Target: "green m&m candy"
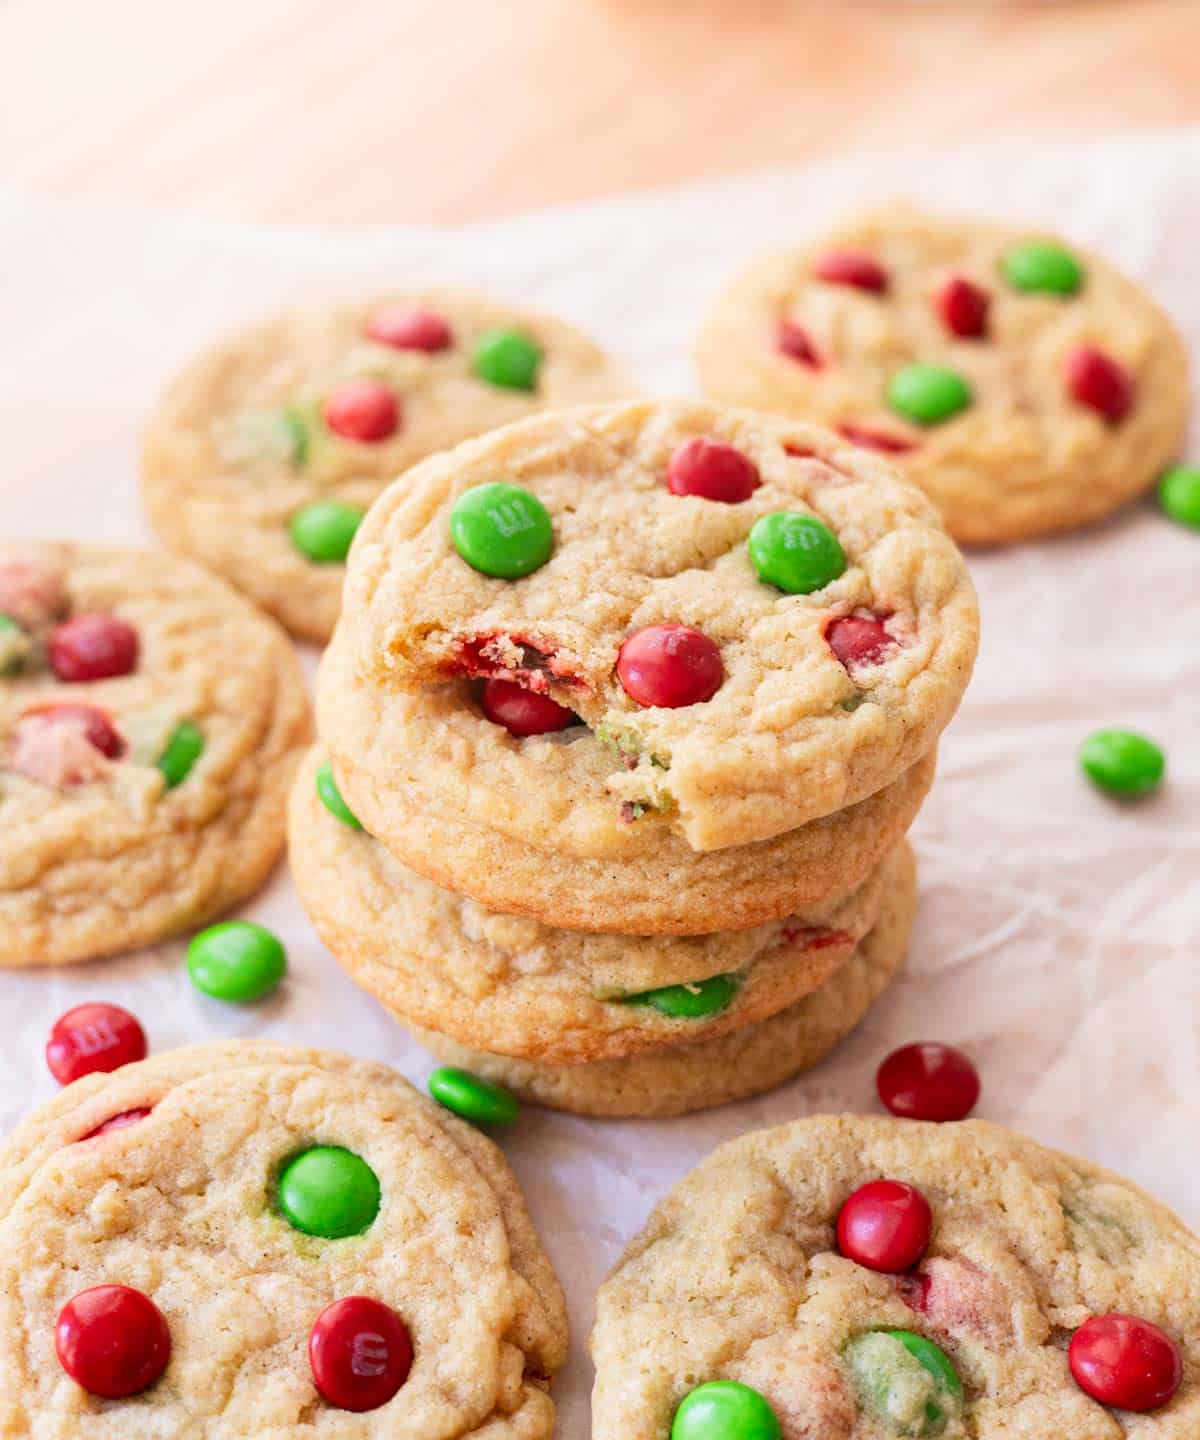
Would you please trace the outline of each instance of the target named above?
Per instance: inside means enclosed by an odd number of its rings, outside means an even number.
[[[173,789],[185,780],[205,748],[205,739],[202,731],[192,721],[183,721],[175,729],[169,738],[166,746],[156,762],[157,767],[163,776],[168,789]]]
[[[844,573],[847,558],[837,537],[823,522],[813,516],[797,512],[781,511],[762,516],[754,523],[747,541],[750,558],[761,579],[789,594],[806,594],[822,588]]]
[[[936,1344],[913,1332],[905,1330],[885,1330],[862,1333],[848,1343],[843,1353],[864,1406],[893,1432],[906,1437],[937,1437],[945,1431],[950,1420],[959,1418],[962,1410],[962,1383],[951,1361]]]
[[[306,506],[294,515],[289,524],[289,532],[296,549],[316,564],[341,563],[345,561],[352,541],[365,513],[361,508],[333,500],[321,500]]]
[[[542,356],[541,347],[529,336],[519,330],[504,328],[496,328],[486,332],[477,340],[472,356],[472,369],[478,377],[500,388],[530,391],[535,390]]]
[[[498,578],[515,579],[528,575],[546,563],[553,549],[554,537],[550,516],[542,502],[527,489],[504,482],[490,482],[473,487],[462,494],[455,503],[450,516],[451,541],[461,557],[478,572]]]
[[[972,392],[967,382],[955,371],[945,367],[929,364],[913,364],[900,370],[892,377],[887,390],[888,405],[898,414],[916,424],[931,426],[944,422],[968,407],[972,399]]]
[[[431,1096],[446,1108],[477,1125],[509,1125],[517,1120],[519,1113],[519,1103],[506,1089],[464,1070],[454,1067],[441,1067],[430,1075],[428,1084]]]
[[[29,641],[22,627],[7,614],[0,612],[0,676],[15,673],[21,666],[29,647]]]
[[[714,1381],[702,1385],[691,1391],[680,1404],[675,1413],[669,1440],[781,1440],[781,1426],[771,1406],[759,1392],[746,1385],[729,1381]]]
[[[316,775],[316,789],[319,797],[327,810],[339,820],[353,829],[362,830],[362,825],[341,795],[329,761],[325,760],[318,769]]]
[[[1165,770],[1165,759],[1162,749],[1146,736],[1130,730],[1114,728],[1096,731],[1084,741],[1079,752],[1079,761],[1087,777],[1102,790],[1119,797],[1135,798],[1147,795],[1160,786]]]
[[[375,1172],[362,1158],[345,1148],[324,1145],[311,1148],[290,1159],[279,1175],[277,1193],[278,1208],[290,1224],[303,1233],[327,1239],[335,1239],[362,1234],[372,1225],[378,1214],[381,1201],[381,1188]]]
[[[1195,529],[1200,529],[1200,466],[1181,465],[1168,470],[1161,478],[1158,489],[1159,500],[1164,511],[1172,520]]]
[[[1061,246],[1046,242],[1027,242],[1011,247],[1001,259],[1001,270],[1008,283],[1015,289],[1022,292],[1041,292],[1062,295],[1073,295],[1081,288],[1085,274],[1080,263],[1072,253]]]
[[[187,964],[190,979],[197,989],[213,998],[234,1003],[249,1003],[259,1000],[277,988],[286,970],[286,953],[282,942],[269,930],[252,922],[239,920],[219,923],[200,932],[190,941],[187,952]]]
[[[664,1015],[673,1018],[696,1019],[708,1017],[727,1008],[737,993],[738,983],[736,976],[729,974],[720,974],[692,984],[680,984],[656,989],[625,997],[624,1003],[650,1006]]]

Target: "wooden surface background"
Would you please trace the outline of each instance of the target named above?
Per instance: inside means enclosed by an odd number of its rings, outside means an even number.
[[[1200,121],[1200,0],[1045,0],[1039,4],[938,3],[928,0],[472,0],[207,0],[198,6],[161,0],[0,0],[0,173],[9,181],[47,192],[174,208],[239,220],[350,225],[463,220],[749,168],[792,163],[860,146],[937,145],[1000,131],[1063,135]]]

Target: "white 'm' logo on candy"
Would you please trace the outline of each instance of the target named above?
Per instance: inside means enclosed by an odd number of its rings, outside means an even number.
[[[388,1349],[385,1337],[369,1331],[355,1335],[351,1347],[351,1367],[353,1375],[363,1378],[375,1378],[384,1374],[387,1368],[388,1356]]]
[[[76,1047],[83,1056],[91,1056],[119,1045],[119,1040],[108,1020],[102,1019],[92,1024],[88,1024],[75,1031]]]

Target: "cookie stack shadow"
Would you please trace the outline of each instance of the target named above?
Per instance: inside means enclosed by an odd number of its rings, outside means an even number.
[[[534,734],[508,728],[482,694],[483,681],[447,670],[431,684],[404,686],[373,666],[386,647],[391,600],[380,602],[385,583],[436,607],[424,575],[436,562],[453,581],[467,570],[440,538],[440,514],[425,527],[438,560],[422,562],[399,533],[425,506],[420,484],[465,486],[491,456],[478,442],[412,471],[368,516],[352,556],[342,620],[322,663],[317,696],[318,745],[301,770],[290,804],[290,856],[301,898],[320,936],[345,970],[440,1059],[503,1084],[525,1100],[585,1115],[677,1115],[762,1093],[821,1061],[863,1018],[901,969],[915,912],[915,862],[905,836],[933,782],[938,737],[957,705],[974,659],[977,616],[961,558],[917,494],[827,432],[768,425],[762,418],[694,408],[665,414],[646,404],[590,417],[587,431],[552,418],[494,435],[507,468],[536,488],[534,461],[593,444],[599,425],[646,448],[645,507],[661,503],[657,456],[693,428],[756,446],[763,477],[784,502],[816,494],[851,535],[858,495],[894,494],[892,515],[907,505],[908,572],[923,576],[923,630],[898,649],[897,679],[876,663],[887,697],[871,708],[860,685],[844,700],[853,663],[831,657],[806,596],[781,606],[749,571],[732,505],[708,521],[730,527],[719,542],[733,557],[712,583],[738,587],[736,606],[805,623],[814,681],[768,672],[757,693],[824,684],[832,697],[816,722],[822,743],[780,751],[789,774],[759,771],[741,793],[727,757],[739,747],[753,765],[756,737],[746,729],[703,751],[734,798],[727,806],[700,795],[706,834],[689,832],[682,804],[643,802],[627,786],[661,784],[652,747],[629,753],[605,716]],[[811,805],[798,827],[772,823],[788,803],[801,814],[809,777],[835,800]],[[686,784],[690,736],[683,731],[668,774],[673,787]],[[865,586],[877,555],[892,566],[900,545],[889,533],[864,564]],[[695,726],[726,723],[716,704],[696,708]],[[759,838],[729,843],[724,836],[760,822]],[[517,608],[526,592],[496,589]],[[390,569],[383,585],[370,570],[381,561]],[[502,656],[515,674],[525,660]],[[854,749],[835,749],[851,733]]]

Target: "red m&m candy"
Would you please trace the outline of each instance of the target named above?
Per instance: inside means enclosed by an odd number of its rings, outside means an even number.
[[[308,1349],[311,1369],[318,1392],[332,1405],[347,1411],[360,1412],[373,1410],[387,1403],[403,1385],[411,1370],[414,1352],[408,1329],[397,1313],[382,1303],[369,1297],[353,1296],[336,1301],[320,1313],[311,1330]]]
[[[396,395],[381,382],[368,378],[359,378],[344,383],[329,394],[324,407],[325,420],[330,430],[346,438],[363,443],[374,443],[387,439],[399,428],[400,408]]]
[[[876,664],[883,660],[896,643],[893,637],[887,632],[882,621],[875,617],[846,616],[834,620],[826,629],[825,638],[834,654],[850,673],[857,667]]]
[[[839,1250],[844,1256],[872,1270],[895,1274],[908,1270],[920,1260],[928,1247],[932,1226],[931,1210],[924,1196],[915,1187],[899,1181],[881,1179],[862,1186],[845,1201],[838,1216],[836,1229]]]
[[[113,1071],[126,1064],[139,1061],[147,1055],[147,1042],[142,1026],[132,1014],[120,1007],[105,1003],[93,1002],[74,1007],[56,1021],[50,1033],[45,1052],[48,1066],[55,1079],[65,1085],[89,1073]]]
[[[882,1101],[893,1114],[906,1118],[941,1122],[962,1120],[972,1111],[980,1096],[980,1078],[975,1066],[963,1052],[951,1046],[935,1043],[915,1043],[897,1049],[884,1060],[877,1073],[877,1090]]]
[[[139,651],[139,637],[131,625],[111,615],[83,612],[66,621],[54,630],[49,641],[48,656],[52,670],[59,679],[70,684],[128,675],[136,667]]]
[[[779,324],[776,336],[776,348],[781,354],[813,368],[820,368],[821,356],[807,331],[797,323],[788,319],[782,319]]]
[[[740,451],[731,445],[701,437],[695,437],[677,448],[672,455],[668,468],[667,486],[671,493],[681,496],[690,495],[725,503],[738,503],[747,499],[762,484],[757,467]]]
[[[866,291],[880,293],[886,291],[888,284],[887,272],[874,257],[864,252],[851,250],[839,250],[826,253],[817,260],[814,269],[815,277],[824,282],[848,286]]]
[[[1081,345],[1068,353],[1064,361],[1064,375],[1068,389],[1075,400],[1099,413],[1109,422],[1116,423],[1125,417],[1133,404],[1133,382],[1125,368],[1099,349]]]
[[[125,751],[125,742],[107,714],[98,707],[79,704],[60,704],[25,712],[49,724],[77,725],[89,743],[109,759],[118,759]]]
[[[367,322],[366,331],[369,338],[396,349],[435,352],[449,348],[454,343],[450,326],[441,315],[428,310],[399,305],[389,305],[376,310]]]
[[[151,1111],[150,1107],[136,1107],[112,1116],[80,1138],[80,1143],[117,1131],[132,1127],[150,1115]]]
[[[494,723],[502,726],[514,736],[520,738],[561,730],[575,723],[577,718],[575,713],[546,696],[540,695],[510,681],[494,678],[485,682],[481,694],[481,706],[487,718]]]
[[[154,1302],[140,1291],[122,1285],[103,1285],[79,1293],[62,1308],[55,1327],[55,1348],[60,1363],[68,1375],[92,1395],[107,1399],[121,1399],[141,1392],[153,1385],[164,1372],[171,1354],[171,1337],[166,1322]]]
[[[963,338],[979,338],[987,333],[990,299],[986,291],[965,277],[953,276],[946,281],[936,296],[936,307],[945,327],[951,334]]]
[[[907,438],[865,426],[847,422],[838,426],[839,433],[853,444],[885,454],[899,454],[909,452],[916,448],[915,443]]]
[[[1077,1330],[1069,1346],[1068,1358],[1071,1371],[1079,1387],[1099,1402],[1120,1409],[1136,1412],[1152,1411],[1166,1404],[1180,1387],[1183,1369],[1181,1355],[1175,1342],[1153,1323],[1127,1314],[1114,1313],[1092,1317]]]
[[[623,688],[637,704],[646,707],[678,708],[706,701],[712,698],[724,680],[724,666],[716,644],[701,632],[681,625],[656,625],[638,631],[625,641],[618,655],[617,672]]]

